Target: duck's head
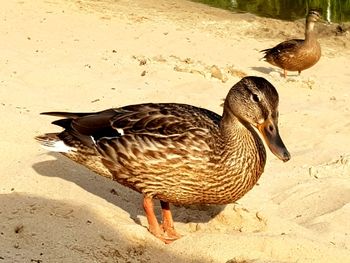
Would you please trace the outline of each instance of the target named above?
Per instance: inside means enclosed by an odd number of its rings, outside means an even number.
[[[322,18],[320,13],[318,11],[314,10],[311,9],[308,13],[307,17],[306,18],[307,23],[314,22],[314,23],[318,21]]]
[[[278,125],[278,103],[279,99],[277,91],[272,84],[265,79],[260,77],[249,76],[244,78],[233,86],[229,92],[224,105],[224,112],[232,117],[233,114],[244,126],[252,125],[259,130],[272,153],[283,161],[287,161],[290,159],[290,155],[283,142],[279,134]]]

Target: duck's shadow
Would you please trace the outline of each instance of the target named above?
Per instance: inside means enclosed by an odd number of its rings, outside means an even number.
[[[279,77],[284,77],[283,71],[282,69],[267,67],[250,67],[251,69],[256,71],[267,75],[271,75],[271,73],[279,74],[281,76]],[[292,74],[289,72],[288,73],[288,77],[298,78],[299,76],[299,74],[298,73]]]
[[[42,176],[53,177],[58,177],[74,183],[89,192],[102,198],[129,213],[131,219],[133,219],[137,224],[141,224],[139,217],[139,215],[145,215],[142,206],[142,195],[107,178],[97,175],[84,167],[69,160],[65,157],[56,153],[48,153],[56,158],[56,160],[52,160],[40,162],[33,165],[33,169]],[[223,210],[225,206],[197,206],[183,207],[172,206],[171,209],[173,213],[174,221],[183,223],[192,222],[202,223],[207,222]],[[156,199],[155,201],[155,212],[158,216],[160,207]]]
[[[259,72],[265,74],[269,75],[271,72],[275,72],[276,70],[272,68],[268,67],[270,68],[264,67],[251,67],[251,69]]]

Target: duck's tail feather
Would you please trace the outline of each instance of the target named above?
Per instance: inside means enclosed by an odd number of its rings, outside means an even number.
[[[266,53],[270,51],[272,49],[270,48],[262,50],[261,50],[258,52]]]
[[[60,117],[69,118],[75,118],[82,117],[88,115],[95,114],[93,113],[84,113],[68,112],[42,112],[41,115],[47,115]]]
[[[258,60],[262,61],[261,60],[267,61],[265,60],[268,60],[266,58],[271,49],[270,48],[268,49],[261,50],[258,52],[264,53],[264,56]]]
[[[58,137],[58,133],[48,133],[34,137],[40,143],[43,148],[50,151],[57,152],[67,153],[72,151],[76,151],[76,148],[73,147],[66,144],[65,143],[65,142]]]

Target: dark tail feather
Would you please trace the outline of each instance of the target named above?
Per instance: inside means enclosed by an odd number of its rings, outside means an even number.
[[[71,128],[71,124],[72,120],[71,118],[67,119],[60,119],[52,122],[52,124],[59,126],[65,129],[67,129]]]
[[[95,114],[93,113],[82,113],[64,112],[42,112],[41,115],[49,115],[51,116],[62,117],[66,119],[60,119],[52,122],[52,124],[59,126],[66,129],[70,128],[72,120],[77,118],[85,116]]]
[[[65,112],[43,112],[39,114],[43,115],[47,115],[61,117],[70,118],[74,118],[72,119],[76,118],[81,117],[88,115],[95,114],[93,113],[81,113]]]
[[[266,60],[266,58],[271,49],[270,48],[268,49],[260,50],[259,52],[266,54],[261,58],[258,60]]]
[[[260,52],[267,53],[272,49],[270,48],[262,50],[258,51]]]

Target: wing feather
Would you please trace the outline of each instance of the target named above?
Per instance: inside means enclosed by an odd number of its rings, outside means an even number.
[[[117,139],[123,136],[132,134],[136,135],[143,134],[153,138],[170,138],[174,141],[174,136],[193,133],[195,131],[202,130],[202,133],[217,132],[219,122],[221,117],[215,113],[208,110],[184,104],[165,103],[157,104],[148,103],[144,104],[131,105],[119,108],[110,109],[95,113],[82,113],[48,112],[43,114],[65,117],[52,123],[65,128],[65,136],[72,140],[72,137],[81,141],[86,145],[90,147],[94,145],[101,139],[108,139],[110,140]],[[69,136],[66,136],[68,132]]]
[[[305,41],[301,39],[292,39],[290,40],[284,41],[272,48],[263,50],[260,52],[264,52],[266,54],[265,57],[271,55],[279,55],[282,53],[289,53],[294,51],[297,45],[298,46]]]

